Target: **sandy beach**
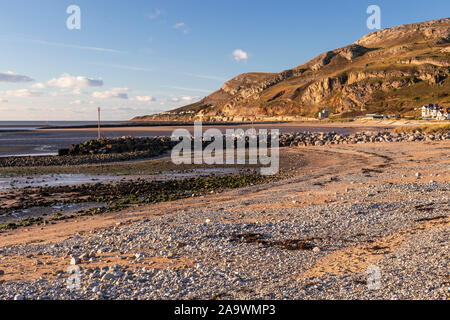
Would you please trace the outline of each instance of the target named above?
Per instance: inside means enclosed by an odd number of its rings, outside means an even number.
[[[134,206],[121,210],[5,230],[0,233],[0,270],[2,270],[0,297],[11,300],[19,293],[23,298],[74,299],[372,299],[448,299],[449,182],[450,178],[449,141],[434,141],[317,146],[281,148],[281,168],[286,174],[279,180],[168,202]],[[66,284],[67,269],[75,259],[80,268],[81,288],[69,291]],[[370,275],[366,272],[373,265],[381,271],[380,288],[373,290],[367,287]],[[108,164],[110,170],[121,170],[120,165]],[[138,161],[134,166],[148,166],[146,161]],[[157,164],[136,170],[154,170]],[[158,163],[169,163],[169,159],[160,159]]]

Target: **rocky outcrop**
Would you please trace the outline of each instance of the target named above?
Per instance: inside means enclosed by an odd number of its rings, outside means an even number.
[[[385,44],[391,42],[397,42],[400,40],[408,40],[419,39],[436,41],[448,40],[450,39],[450,27],[449,18],[436,20],[421,23],[417,23],[390,28],[371,33],[365,36],[355,43],[359,45],[373,47]]]
[[[321,69],[325,66],[329,64],[331,61],[331,59],[337,55],[337,53],[333,51],[329,51],[325,53],[320,55],[316,58],[312,60],[309,64],[312,64],[310,68],[314,71],[317,71]]]
[[[354,44],[347,47],[341,48],[343,49],[338,50],[338,54],[350,61],[356,58],[361,56],[370,51],[371,50],[367,48],[357,44]]]
[[[221,89],[231,94],[234,96],[225,106],[225,109],[228,109],[237,105],[240,101],[251,98],[256,101],[259,97],[258,94],[271,87],[275,85],[292,77],[297,77],[302,75],[302,73],[306,70],[302,69],[297,70],[288,70],[267,79],[261,82],[253,83],[255,82],[248,82],[244,77],[244,83],[251,85],[247,86],[239,86],[238,89],[232,89],[231,90],[227,82]],[[237,80],[240,78],[238,77],[232,80]]]
[[[446,60],[442,60],[430,58],[419,59],[415,57],[414,58],[410,57],[411,58],[400,60],[397,62],[401,64],[416,65],[421,65],[428,64],[441,67],[449,67],[450,65],[450,61]]]

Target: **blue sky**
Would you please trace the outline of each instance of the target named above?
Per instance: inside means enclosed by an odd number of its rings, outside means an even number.
[[[207,0],[167,0],[163,1],[141,0],[70,0],[2,0],[0,4],[0,120],[95,120],[97,106],[102,106],[105,120],[125,120],[135,116],[163,111],[197,101],[219,88],[227,80],[243,72],[278,72],[301,64],[323,52],[350,44],[371,31],[366,28],[367,7],[374,4],[381,7],[382,28],[435,19],[449,17],[450,0],[408,1],[367,1],[363,0],[319,1],[283,0],[276,1],[256,0],[225,1]],[[81,8],[81,30],[70,30],[66,27],[67,7],[74,4]]]

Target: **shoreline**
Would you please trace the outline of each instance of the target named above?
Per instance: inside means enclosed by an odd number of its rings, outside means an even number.
[[[0,156],[0,167],[50,166],[88,164],[153,159],[169,151],[177,143],[171,140],[169,136],[155,136],[143,138],[127,137],[110,139],[88,140],[83,143],[72,145],[68,148],[58,149],[58,155],[10,156]],[[368,128],[358,127],[358,132],[349,134],[339,133],[336,127],[332,127],[333,131],[323,131],[315,125],[318,132],[310,132],[308,127],[303,127],[304,131],[280,133],[278,142],[280,147],[299,147],[317,145],[353,144],[375,142],[430,141],[449,140],[450,136],[446,128],[441,128],[442,132],[431,133],[413,132],[398,132],[381,127],[367,132]],[[203,141],[204,145],[209,142]],[[207,126],[202,129],[207,130]]]
[[[15,154],[8,150],[23,149],[16,155],[31,154],[55,154],[60,149],[68,148],[72,144],[77,144],[89,140],[97,138],[97,128],[69,128],[66,127],[57,129],[47,129],[31,130],[16,132],[10,132],[0,131],[0,156]],[[288,132],[302,131],[327,132],[335,131],[340,134],[347,134],[354,133],[358,131],[370,131],[391,130],[399,126],[412,126],[419,125],[424,123],[437,124],[436,122],[424,122],[420,121],[408,122],[376,121],[354,122],[298,122],[272,123],[221,125],[203,125],[204,130],[215,127],[224,132],[228,128],[235,129],[239,128],[246,129],[250,128],[261,129],[279,129],[281,133]],[[185,128],[192,132],[194,127],[185,125],[173,126],[165,124],[158,126],[130,126],[108,127],[102,128],[102,133],[108,138],[127,136],[145,137],[158,136],[170,136],[174,129]],[[442,124],[446,122],[438,122]]]
[[[448,124],[450,121],[418,120],[393,120],[379,119],[369,120],[365,119],[363,120],[355,120],[351,121],[339,120],[322,120],[300,121],[269,121],[265,122],[261,121],[251,122],[202,122],[202,127],[213,127],[217,126],[222,127],[226,126],[231,127],[235,126],[240,127],[254,126],[261,127],[272,125],[283,127],[330,127],[328,128],[350,127],[393,127],[407,125],[438,124]],[[156,123],[144,121],[130,121],[125,124],[110,124],[102,125],[102,130],[119,129],[124,130],[133,129],[143,131],[164,127],[163,128],[193,127],[194,122],[170,121],[154,121]],[[83,129],[88,130],[93,129],[97,130],[97,125],[92,124],[90,125],[72,126],[68,127],[62,126],[50,126],[37,129],[38,130],[76,130]]]
[[[29,154],[55,154],[60,149],[68,148],[72,144],[77,144],[89,140],[97,138],[97,128],[69,128],[65,127],[57,129],[44,129],[13,132],[0,131],[0,157],[14,154],[18,155]],[[337,124],[317,123],[280,123],[278,124],[250,124],[226,126],[228,125],[217,126],[222,131],[229,128],[238,128],[247,129],[253,127],[256,129],[263,128],[273,128],[278,129],[282,132],[295,131],[301,130],[306,131],[310,130],[317,131],[336,131],[340,133],[351,133],[360,130],[380,130],[380,128],[389,129],[390,126],[383,127],[379,125],[375,126],[369,125],[343,123]],[[143,137],[160,136],[170,136],[174,129],[185,128],[193,133],[193,126],[174,126],[163,125],[159,126],[145,126],[137,127],[133,126],[121,127],[110,127],[102,128],[102,133],[108,138],[127,136]],[[203,125],[203,131],[216,126]],[[18,152],[12,152],[9,150],[21,150]],[[45,145],[45,151],[41,150]]]

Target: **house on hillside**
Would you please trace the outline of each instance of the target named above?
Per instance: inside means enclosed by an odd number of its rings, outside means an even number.
[[[450,118],[450,108],[446,108],[442,107],[437,104],[428,104],[421,107],[422,114],[422,118],[429,118],[439,120],[449,120]]]
[[[437,114],[436,119],[439,120],[450,120],[450,108],[443,108],[443,109],[438,111]]]
[[[318,113],[318,119],[321,120],[329,117],[329,110],[326,108],[322,110]]]

